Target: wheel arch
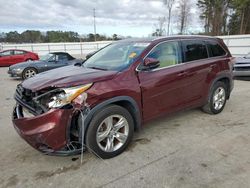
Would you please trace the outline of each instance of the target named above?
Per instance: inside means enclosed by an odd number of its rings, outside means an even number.
[[[104,108],[109,105],[117,105],[122,107],[128,110],[128,111],[132,116],[134,121],[135,129],[136,130],[140,130],[141,126],[141,113],[137,104],[135,100],[132,98],[128,96],[118,96],[104,101],[97,105],[93,107],[87,115],[84,123],[85,127],[85,131],[87,130],[90,122],[95,114]]]
[[[36,74],[39,73],[38,69],[36,67],[32,66],[27,66],[29,67],[24,68],[21,74],[23,80],[24,78],[24,76],[23,76],[26,70],[29,69],[34,69],[36,72]]]
[[[215,78],[210,85],[209,89],[208,96],[210,95],[211,89],[216,82],[220,81],[226,84],[227,88],[227,99],[231,98],[230,97],[231,91],[233,87],[233,82],[232,75],[229,73],[224,73],[220,75]]]
[[[37,68],[38,67],[32,66],[27,66],[29,67],[25,67],[23,70],[23,72],[28,69],[34,69],[38,72],[37,73],[39,72]]]

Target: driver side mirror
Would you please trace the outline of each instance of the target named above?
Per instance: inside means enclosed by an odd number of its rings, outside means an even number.
[[[151,69],[159,67],[160,63],[160,61],[154,58],[145,58],[144,63],[143,61],[144,66],[150,68]]]

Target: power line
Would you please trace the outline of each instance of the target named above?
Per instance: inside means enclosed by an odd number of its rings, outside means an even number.
[[[93,11],[94,25],[94,38],[96,42],[96,21],[95,17],[96,19],[95,9],[94,7]]]

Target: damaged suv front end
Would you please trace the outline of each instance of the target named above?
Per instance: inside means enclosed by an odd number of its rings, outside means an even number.
[[[86,91],[93,85],[90,83],[74,87],[66,88],[48,88],[38,91],[33,92],[33,91],[23,87],[22,84],[18,85],[15,94],[15,99],[17,102],[13,112],[13,123],[16,130],[23,139],[36,149],[46,154],[63,155],[71,155],[79,153],[82,149],[81,138],[81,126],[78,126],[81,120],[79,114],[85,111],[86,109],[85,101],[87,97]]]
[[[140,109],[141,105],[141,90],[135,70],[137,66],[136,62],[141,58],[141,54],[151,43],[143,41],[132,41],[128,40],[115,43],[104,48],[86,60],[82,66],[67,66],[42,73],[36,75],[31,78],[25,80],[16,88],[15,99],[17,103],[13,111],[13,124],[20,136],[36,149],[44,153],[54,155],[70,155],[77,154],[87,149],[98,156],[104,158],[109,158],[120,154],[127,146],[132,138],[134,130],[137,130],[140,126],[142,114]],[[100,113],[106,113],[101,116]]]

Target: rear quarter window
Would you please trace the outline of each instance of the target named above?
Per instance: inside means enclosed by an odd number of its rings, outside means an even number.
[[[211,57],[215,57],[222,56],[226,55],[226,52],[221,46],[218,42],[214,41],[208,41],[206,42],[208,47],[209,52],[209,56]]]
[[[189,40],[185,41],[182,41],[182,46],[185,59],[185,62],[193,61],[197,60],[204,59],[208,58],[208,54],[206,46],[204,42],[203,41],[195,40]]]
[[[17,55],[22,55],[27,53],[24,51],[15,51],[14,54]]]

